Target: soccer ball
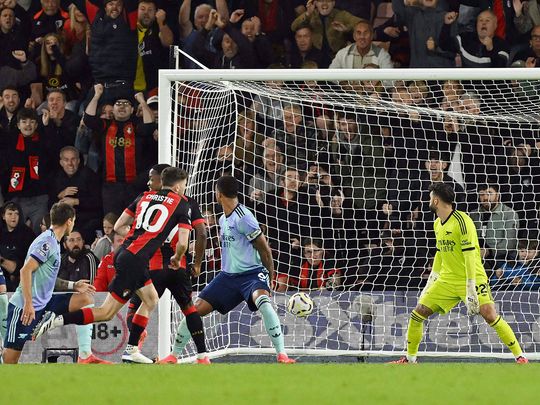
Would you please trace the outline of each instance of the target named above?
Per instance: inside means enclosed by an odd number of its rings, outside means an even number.
[[[303,292],[299,292],[292,295],[289,299],[287,307],[288,312],[298,317],[305,317],[311,314],[314,308],[314,304],[312,300],[308,294]]]

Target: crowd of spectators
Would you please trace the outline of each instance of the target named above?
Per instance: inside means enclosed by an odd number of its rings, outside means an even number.
[[[337,68],[370,69],[401,67],[540,67],[540,11],[538,1],[468,0],[206,0],[0,0],[0,201],[3,205],[0,235],[0,262],[11,291],[18,284],[18,273],[32,237],[47,227],[47,211],[54,202],[63,201],[77,208],[77,228],[64,245],[66,273],[91,268],[82,278],[94,279],[99,259],[110,261],[118,238],[112,230],[116,218],[138,193],[145,190],[148,171],[157,161],[157,71],[169,65],[169,46],[176,45],[190,57],[182,56],[182,68],[299,68],[314,69]],[[496,123],[483,113],[519,100],[533,100],[539,89],[510,84],[507,93],[494,95],[488,84],[482,88],[454,81],[435,83],[422,81],[402,82],[361,81],[340,84],[341,91],[354,97],[360,108],[326,108],[317,96],[318,83],[295,84],[293,90],[305,94],[305,102],[286,102],[265,96],[238,94],[242,107],[235,114],[236,138],[224,137],[211,166],[217,172],[234,170],[245,186],[242,201],[254,209],[270,241],[278,267],[277,289],[380,289],[417,287],[422,283],[433,255],[432,215],[427,205],[429,184],[442,180],[455,184],[457,208],[469,212],[477,224],[484,259],[494,287],[534,289],[537,283],[540,182],[538,127]],[[220,256],[214,205],[204,209],[211,235],[206,252],[206,283],[219,268]],[[396,114],[375,113],[368,107],[372,100],[387,100],[404,107]],[[184,126],[186,139],[206,123],[195,118]],[[282,95],[291,89],[290,84],[276,81],[265,84]],[[194,93],[186,94],[190,110],[196,110]],[[442,114],[427,117],[423,107]]]

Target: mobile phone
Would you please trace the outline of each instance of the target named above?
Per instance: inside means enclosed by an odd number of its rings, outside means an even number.
[[[98,238],[102,238],[103,236],[103,231],[101,230],[96,230],[96,237]]]

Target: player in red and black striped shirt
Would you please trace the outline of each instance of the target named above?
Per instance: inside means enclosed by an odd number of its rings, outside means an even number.
[[[170,291],[186,317],[186,322],[197,348],[199,363],[208,363],[204,334],[203,323],[193,304],[191,297],[192,291],[191,274],[195,277],[199,275],[203,256],[205,251],[207,235],[205,221],[201,213],[198,203],[192,198],[184,195],[190,206],[190,217],[191,225],[195,230],[196,237],[195,248],[195,256],[190,273],[188,265],[190,261],[188,252],[183,256],[178,270],[169,268],[170,259],[178,242],[176,233],[171,241],[167,240],[155,253],[150,260],[149,265],[150,275],[160,298],[166,289]],[[126,228],[132,225],[135,219],[134,209],[137,199],[130,207],[126,208],[121,216],[115,224],[115,230],[120,233],[125,232]],[[150,190],[156,191],[161,189],[161,174],[164,169],[171,166],[164,164],[157,164],[150,170],[148,185]],[[130,301],[127,318],[131,330],[131,320],[141,303],[139,296],[133,296]],[[176,363],[176,358],[171,361],[167,361]],[[143,342],[139,342],[140,349]]]
[[[187,184],[187,173],[180,169],[171,167],[164,170],[162,174],[162,190],[145,192],[138,202],[135,211],[135,222],[122,246],[115,255],[116,275],[109,287],[110,292],[102,306],[97,308],[87,308],[58,316],[53,313],[48,313],[36,327],[33,337],[35,339],[50,329],[67,324],[85,324],[112,319],[135,292],[142,300],[142,304],[133,318],[133,324],[126,350],[122,357],[123,362],[152,363],[150,359],[141,354],[137,346],[141,334],[146,327],[149,315],[158,303],[159,297],[148,272],[148,263],[152,255],[167,239],[172,240],[174,233],[178,233],[178,241],[174,255],[171,259],[171,267],[178,268],[181,259],[187,250],[191,227],[189,217],[189,204],[183,195]]]

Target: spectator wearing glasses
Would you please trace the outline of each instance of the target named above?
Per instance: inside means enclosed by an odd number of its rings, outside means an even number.
[[[518,53],[515,57],[512,65],[515,66],[532,68],[535,67],[540,67],[540,25],[536,25],[532,30],[529,42],[529,48],[523,51]]]
[[[144,142],[144,137],[151,137],[155,129],[154,114],[147,104],[142,93],[138,93],[134,96],[143,107],[143,123],[139,122],[133,114],[134,110],[133,103],[129,96],[119,97],[114,102],[112,119],[101,119],[97,114],[98,103],[104,91],[103,85],[97,83],[94,87],[95,94],[86,108],[84,119],[84,124],[98,135],[101,142],[101,149],[103,165],[103,178],[102,195],[104,212],[113,212],[118,215],[122,213],[124,208],[130,204],[138,193],[135,185],[137,177],[144,169],[141,162],[143,161],[141,146]]]

